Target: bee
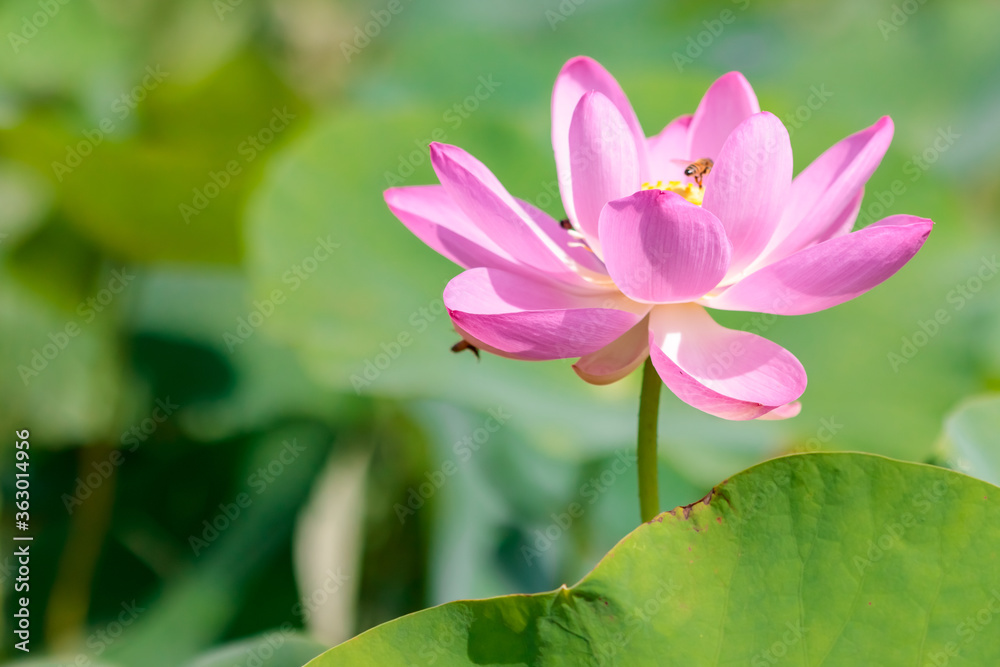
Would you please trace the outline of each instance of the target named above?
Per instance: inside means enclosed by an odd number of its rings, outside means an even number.
[[[458,342],[451,347],[451,351],[454,353],[458,353],[468,349],[472,351],[475,355],[477,359],[480,359],[480,353],[478,348],[469,343],[463,339]]]
[[[702,158],[690,162],[684,169],[684,175],[692,178],[700,189],[703,187],[702,179],[711,172],[715,162],[709,158]],[[674,161],[680,163],[684,161]]]

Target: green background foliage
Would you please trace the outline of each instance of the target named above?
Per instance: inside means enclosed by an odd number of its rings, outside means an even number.
[[[797,172],[836,141],[889,113],[897,125],[893,145],[867,187],[862,222],[899,212],[931,217],[937,224],[924,250],[892,280],[859,299],[820,314],[755,322],[746,313],[717,313],[728,327],[750,326],[796,353],[810,375],[801,416],[785,422],[729,423],[695,411],[665,392],[661,412],[661,506],[687,505],[744,468],[788,452],[851,450],[951,466],[996,484],[998,440],[988,408],[975,407],[1000,390],[1000,283],[989,268],[997,249],[999,14],[987,3],[865,3],[582,1],[392,3],[318,0],[70,0],[37,20],[44,1],[12,0],[0,6],[0,386],[2,426],[32,431],[32,532],[40,537],[32,565],[33,656],[115,665],[243,664],[275,642],[268,665],[293,665],[382,622],[450,600],[547,591],[580,579],[638,523],[633,460],[638,377],[600,388],[583,384],[565,362],[526,363],[447,352],[457,338],[440,306],[441,290],[458,269],[415,239],[386,209],[380,193],[390,184],[434,183],[425,147],[435,132],[485,161],[510,191],[561,218],[549,134],[549,98],[558,67],[578,53],[597,58],[619,79],[648,135],[694,106],[717,76],[738,68],[790,130]],[[13,448],[5,443],[1,459],[4,542],[13,524]],[[11,610],[12,570],[0,553],[4,603]],[[583,510],[565,530],[551,527],[574,502]],[[125,604],[142,609],[108,642]],[[847,504],[870,501],[863,486],[842,496]],[[0,658],[17,658],[7,641]]]

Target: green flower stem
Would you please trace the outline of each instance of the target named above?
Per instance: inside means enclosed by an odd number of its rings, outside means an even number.
[[[647,358],[644,367],[639,409],[637,448],[637,460],[641,521],[646,522],[654,518],[659,512],[657,450],[658,412],[662,381],[652,363],[651,358]]]

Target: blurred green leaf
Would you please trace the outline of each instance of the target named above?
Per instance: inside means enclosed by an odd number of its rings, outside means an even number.
[[[250,459],[241,471],[238,485],[230,499],[218,506],[206,508],[203,522],[193,527],[185,545],[193,554],[193,566],[177,577],[153,600],[142,602],[147,610],[137,617],[133,627],[107,649],[108,659],[130,666],[173,667],[191,659],[215,643],[240,609],[240,596],[249,578],[289,536],[296,513],[307,497],[312,482],[329,450],[329,432],[312,424],[300,423],[277,429],[259,438],[251,452]],[[286,618],[293,619],[296,613],[289,607]]]
[[[92,244],[62,220],[55,220],[35,230],[14,247],[6,259],[11,271],[23,282],[48,300],[67,310],[71,310],[86,299],[94,289],[100,271],[102,257]]]
[[[196,438],[210,440],[264,428],[288,414],[328,420],[344,416],[345,397],[313,381],[294,353],[272,340],[266,332],[243,324],[256,308],[243,272],[231,267],[199,267],[157,266],[144,271],[135,307],[131,312],[130,327],[141,337],[171,340],[201,347],[203,353],[210,353],[227,368],[231,381],[224,394],[190,405],[185,415],[185,428]],[[280,318],[282,305],[272,315]],[[186,389],[203,393],[204,387]]]
[[[0,269],[0,359],[8,371],[0,375],[0,392],[5,398],[5,409],[0,412],[2,426],[11,430],[30,427],[33,444],[44,446],[65,446],[71,443],[86,443],[111,437],[117,422],[116,406],[120,400],[123,383],[121,361],[116,350],[116,304],[109,301],[100,313],[85,300],[73,303],[73,296],[63,294],[61,300],[72,304],[57,306],[27,288],[12,273],[5,262]],[[101,290],[94,290],[89,293],[89,299],[102,298]],[[113,296],[103,287],[106,296]]]
[[[960,654],[964,664],[994,664],[1000,661],[1000,645],[980,614],[992,618],[999,603],[1000,572],[991,565],[1000,550],[1000,498],[996,487],[951,471],[859,454],[804,454],[775,459],[745,471],[716,487],[707,498],[664,514],[633,531],[580,583],[546,594],[454,602],[387,623],[325,653],[309,665],[409,665],[415,657],[443,665],[508,664],[602,664],[635,665],[772,664],[780,658],[786,664],[931,664]]]
[[[110,99],[98,120],[70,122],[50,112],[35,112],[14,128],[0,131],[0,146],[12,158],[33,166],[59,188],[61,206],[66,219],[110,252],[136,261],[177,260],[227,263],[236,261],[241,253],[238,222],[243,200],[261,164],[291,135],[305,110],[295,96],[261,58],[245,53],[196,84],[175,81],[170,70],[153,64],[140,74],[138,84]]]
[[[225,645],[187,663],[185,667],[232,667],[236,665],[254,665],[258,667],[300,667],[323,651],[327,647],[308,637],[284,630],[268,631],[257,637]]]
[[[967,399],[948,416],[944,426],[943,452],[946,459],[955,469],[993,484],[1000,484],[1000,395],[990,395]]]
[[[295,577],[302,608],[302,621],[312,636],[329,646],[343,641],[352,635],[356,626],[355,607],[361,569],[365,521],[368,514],[365,501],[368,494],[368,472],[371,460],[371,452],[356,446],[332,456],[317,477],[310,497],[297,517],[294,535]]]
[[[93,89],[102,86],[110,70],[114,71],[130,52],[135,37],[117,29],[102,14],[97,2],[61,2],[40,4],[37,0],[11,0],[0,5],[0,22],[4,27],[4,47],[7,52],[0,62],[0,78],[4,83],[29,95],[42,95],[66,91],[85,99]]]
[[[106,111],[106,100],[135,84],[127,83],[148,64],[160,64],[188,81],[198,79],[219,66],[244,44],[259,16],[260,0],[244,0],[223,6],[230,11],[219,11],[220,3],[206,3],[199,0],[104,0],[100,2],[40,2],[36,0],[10,0],[0,5],[0,22],[5,28],[4,41],[11,55],[0,60],[0,81],[8,105],[0,114],[0,126],[33,102],[53,98],[78,102],[97,118]]]
[[[0,211],[0,252],[8,250],[15,246],[20,237],[27,235],[35,226],[41,222],[51,203],[52,195],[51,189],[46,182],[31,170],[15,163],[7,161],[0,161],[0,200],[5,204]]]

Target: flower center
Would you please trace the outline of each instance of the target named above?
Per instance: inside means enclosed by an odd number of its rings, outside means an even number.
[[[699,206],[702,205],[704,193],[704,187],[697,186],[690,183],[682,184],[678,181],[670,181],[665,184],[661,181],[657,181],[655,184],[647,182],[642,184],[641,190],[650,190],[655,189],[663,191],[673,192],[680,195],[691,203]]]

